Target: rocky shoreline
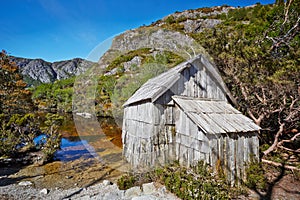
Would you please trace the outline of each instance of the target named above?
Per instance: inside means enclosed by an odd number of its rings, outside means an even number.
[[[165,186],[153,182],[144,184],[140,188],[139,186],[133,187],[127,190],[119,190],[116,184],[111,182],[107,180],[102,181],[104,182],[84,188],[77,187],[65,190],[57,188],[51,189],[43,188],[45,189],[40,189],[33,187],[32,182],[28,181],[22,181],[17,184],[13,184],[0,187],[0,199],[4,200],[19,199],[43,199],[47,200],[68,199],[75,200],[90,199],[113,200],[161,200],[173,200],[180,199],[165,189]]]

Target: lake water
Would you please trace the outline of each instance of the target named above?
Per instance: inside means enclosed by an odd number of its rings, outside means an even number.
[[[105,160],[108,162],[105,158],[110,157],[115,161],[118,159],[122,159],[121,157],[122,149],[121,132],[121,128],[116,124],[112,118],[98,118],[96,121],[98,130],[93,130],[95,126],[88,123],[93,120],[88,119],[84,119],[79,116],[75,121],[71,115],[66,115],[63,124],[60,128],[59,132],[62,134],[61,149],[56,152],[55,157],[56,160],[59,160],[64,162],[71,161],[81,158],[98,158],[101,160]],[[84,124],[85,128],[86,129],[83,131],[79,129],[83,129],[80,124]],[[88,126],[91,130],[86,130]],[[112,157],[117,156],[114,158]]]
[[[36,188],[62,188],[83,187],[103,181],[105,179],[114,181],[130,169],[126,162],[122,158],[121,128],[117,126],[113,119],[109,118],[105,118],[93,120],[81,118],[73,119],[72,115],[67,115],[59,131],[63,137],[61,143],[61,149],[56,152],[54,161],[43,165],[15,166],[8,166],[1,169],[3,172],[7,171],[7,178],[4,180],[0,180],[0,184],[4,185],[13,183],[16,181],[31,181]],[[41,119],[45,114],[43,113],[39,113]]]

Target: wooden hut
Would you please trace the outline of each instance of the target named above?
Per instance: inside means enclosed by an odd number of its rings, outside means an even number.
[[[215,66],[202,55],[181,64],[149,80],[134,93],[127,101],[124,105],[124,112],[122,132],[123,150],[124,157],[136,168],[152,167],[158,164],[164,164],[169,161],[178,160],[183,165],[189,166],[195,164],[198,160],[203,160],[217,170],[224,170],[229,182],[233,183],[239,179],[244,179],[245,173],[245,165],[251,158],[258,159],[258,153],[259,144],[257,132],[260,128],[248,118],[234,108],[231,104],[235,104],[235,101],[222,79]]]

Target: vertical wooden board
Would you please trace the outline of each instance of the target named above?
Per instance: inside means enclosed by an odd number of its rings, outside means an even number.
[[[223,91],[218,85],[217,88],[217,99],[222,100],[226,100],[226,96]]]
[[[166,124],[173,124],[173,108],[170,106],[166,106],[165,112],[164,116],[165,114],[165,118]]]
[[[216,166],[217,162],[219,158],[219,144],[218,137],[215,135],[213,135],[212,142],[213,146],[212,144],[212,160],[213,166],[217,167]]]
[[[129,107],[125,107],[124,112],[124,119],[129,119],[132,117],[130,116],[131,108],[133,106],[127,106]]]
[[[127,131],[123,129],[122,132],[122,137],[121,135],[122,139],[123,149],[126,148],[127,141],[126,140],[127,135]]]
[[[220,137],[219,138],[219,157],[221,164],[222,170],[224,170],[224,137],[222,136]]]
[[[128,107],[124,107],[123,112],[123,119],[127,119],[129,117],[127,115],[128,111]]]
[[[134,106],[136,108],[136,112],[134,113],[136,121],[140,121],[141,119],[140,106],[140,104],[138,104]]]
[[[249,146],[248,145],[249,151],[249,160],[251,163],[251,158],[254,154],[253,141],[253,136],[252,138],[251,134],[249,134],[248,142]]]
[[[175,149],[175,145],[176,144],[172,143],[170,145],[169,143],[168,154],[168,161],[174,161],[176,159],[175,154],[176,156]]]
[[[180,144],[179,145],[178,151],[179,150],[178,156],[178,160],[181,165],[183,165],[184,161],[183,156],[183,150],[184,146]]]
[[[185,118],[184,114],[185,115],[182,110],[178,110],[179,112],[179,117],[177,121],[175,122],[176,126],[175,124],[176,128],[176,131],[180,133],[184,133],[186,128],[185,127],[186,125],[184,119],[185,119],[184,116]]]
[[[206,83],[207,87],[206,85],[207,90],[207,94],[206,98],[207,98],[211,99],[212,97],[212,92],[213,84],[212,86],[213,82],[210,77],[209,74],[206,74]]]
[[[238,138],[234,137],[232,139],[233,146],[232,144],[233,160],[232,159],[233,164],[233,176],[231,180],[231,184],[232,186],[236,183],[237,179],[237,167],[236,169],[237,163],[237,139]]]
[[[249,135],[247,134],[245,134],[244,143],[244,158],[243,160],[245,164],[248,164],[249,162]]]
[[[207,77],[206,70],[207,69],[203,68],[200,73],[201,73],[201,77],[200,84],[202,86],[200,86],[202,90],[202,96],[200,97],[205,98],[207,97]]]
[[[180,143],[176,143],[175,146],[175,159],[178,160],[179,160],[180,152]]]
[[[203,154],[205,155],[205,163],[209,164],[210,166],[210,159],[211,161],[210,154],[208,153]]]
[[[188,96],[191,97],[195,97],[195,81],[194,77],[190,77],[189,84],[189,88],[190,90]]]
[[[244,176],[245,169],[244,162],[244,136],[241,134],[238,135],[237,144],[237,176],[240,180],[245,181]]]
[[[198,69],[195,75],[195,97],[198,98],[199,98],[199,83],[200,85],[199,80],[199,71]]]
[[[179,154],[179,159],[178,159],[180,164],[183,165],[185,163],[184,156],[184,147],[185,146],[181,145],[179,147],[179,152],[178,156]]]
[[[157,107],[159,110],[160,117],[159,115],[160,119],[160,125],[165,124],[165,120],[163,116],[165,111],[165,106],[163,105],[159,105],[159,103]]]
[[[142,128],[143,130],[141,136],[142,138],[146,139],[150,139],[153,135],[154,127],[153,129],[154,125],[145,123],[142,123],[141,129]]]
[[[230,159],[231,165],[230,163],[231,169],[231,177],[230,182],[233,187],[234,184],[236,175],[235,160],[235,139],[231,137],[230,138]]]
[[[138,138],[140,139],[140,143],[139,152],[141,154],[145,154],[147,151],[147,143],[148,143],[146,139],[142,138]]]
[[[179,95],[183,95],[185,90],[185,88],[184,81],[185,83],[184,77],[181,73],[180,76],[180,77],[178,81],[177,80],[178,85],[177,89],[178,87],[178,93]]]
[[[201,152],[196,150],[194,150],[194,164],[193,162],[194,165],[197,164],[198,161],[201,160]]]
[[[188,148],[188,152],[186,153],[188,153],[187,158],[188,156],[188,161],[187,165],[190,166],[194,165],[193,164],[194,158],[194,150],[192,148]]]
[[[207,137],[207,135],[203,134],[204,137],[203,138],[201,147],[200,152],[207,153],[209,153],[209,141]]]
[[[228,136],[224,134],[223,137],[223,170],[226,177],[227,177],[228,173],[228,163],[227,148],[227,144],[228,146],[227,142],[227,138]]]
[[[185,87],[184,96],[189,96],[190,92],[189,82],[190,76],[189,70],[187,69],[186,68],[183,72],[184,79],[184,83]]]
[[[201,147],[201,141],[199,141],[199,140],[192,137],[189,137],[190,143],[189,147],[195,150],[199,150]]]
[[[169,106],[170,108],[170,113],[171,119],[170,120],[170,124],[174,125],[175,123],[175,106],[173,105],[174,106]]]
[[[187,146],[188,141],[188,137],[185,135],[181,134],[181,139],[180,143],[183,145]]]
[[[135,114],[137,117],[137,121],[143,121],[144,115],[144,109],[142,108],[143,106],[143,104],[138,104],[136,105],[137,111]]]
[[[179,144],[181,143],[181,133],[176,132],[176,137],[175,142]]]
[[[204,137],[206,137],[202,130],[198,127],[197,135],[197,139],[201,141],[205,140],[204,139]]]
[[[138,131],[137,126],[137,121],[135,120],[131,120],[131,126],[130,124],[131,130],[130,134],[134,136],[136,136]]]
[[[259,161],[259,141],[257,133],[251,137],[253,137],[253,143],[254,153],[255,157],[253,157],[257,160],[255,161]]]
[[[130,134],[134,134],[132,132],[136,130],[133,130],[132,120],[128,119],[127,121],[126,119],[126,126],[127,132]]]
[[[144,114],[145,114],[143,120],[144,121],[148,123],[152,123],[152,111],[151,106],[152,108],[153,104],[149,102],[147,102],[143,104]]]
[[[214,81],[214,79],[211,79],[211,87],[212,85],[211,90],[211,98],[214,99],[218,99],[218,91],[217,93],[218,90],[217,85]]]
[[[152,112],[152,122],[155,126],[156,125],[160,124],[161,116],[160,109],[158,108],[162,105],[157,104],[153,104],[155,105],[151,106]]]
[[[191,120],[189,120],[190,124],[190,135],[189,133],[190,137],[197,139],[198,139],[198,126]]]
[[[230,139],[228,135],[226,135],[226,141],[225,139],[226,143],[224,144],[226,144],[225,149],[226,149],[225,156],[225,160],[224,158],[225,163],[225,167],[226,175],[228,183],[230,183],[231,179],[231,169],[230,154]]]
[[[161,125],[160,124],[158,135],[159,145],[162,144],[166,143],[165,142],[165,126]]]
[[[131,108],[134,108],[130,111],[133,112],[131,114],[133,119],[137,121],[140,120],[139,111],[139,105],[137,105],[139,104],[135,105]]]
[[[167,141],[165,142],[170,143],[174,142],[173,141],[173,134],[172,133],[173,129],[172,131],[173,126],[171,126],[167,125],[166,127]]]
[[[184,122],[182,122],[186,125],[185,126],[184,134],[189,136],[190,134],[191,129],[190,128],[191,121],[185,113],[183,113]]]
[[[151,123],[152,120],[151,109],[152,111],[151,106],[152,106],[154,105],[148,102],[143,104],[142,103],[143,114],[142,121],[149,123]]]

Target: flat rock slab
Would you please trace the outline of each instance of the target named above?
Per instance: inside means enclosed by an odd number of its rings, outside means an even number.
[[[61,189],[49,189],[45,188],[41,190],[42,189],[35,188],[31,185],[27,185],[25,180],[21,185],[13,184],[0,187],[0,199],[41,199],[45,200],[56,199],[68,199],[75,200],[90,199],[94,200],[98,199],[105,200],[171,200],[175,200],[179,199],[174,195],[166,190],[165,186],[155,183],[148,183],[144,184],[140,187],[136,186],[131,188],[127,190],[119,190],[116,184],[104,180],[102,183],[91,186],[87,188],[78,188],[78,187],[65,190]],[[26,185],[26,187],[23,186]]]

